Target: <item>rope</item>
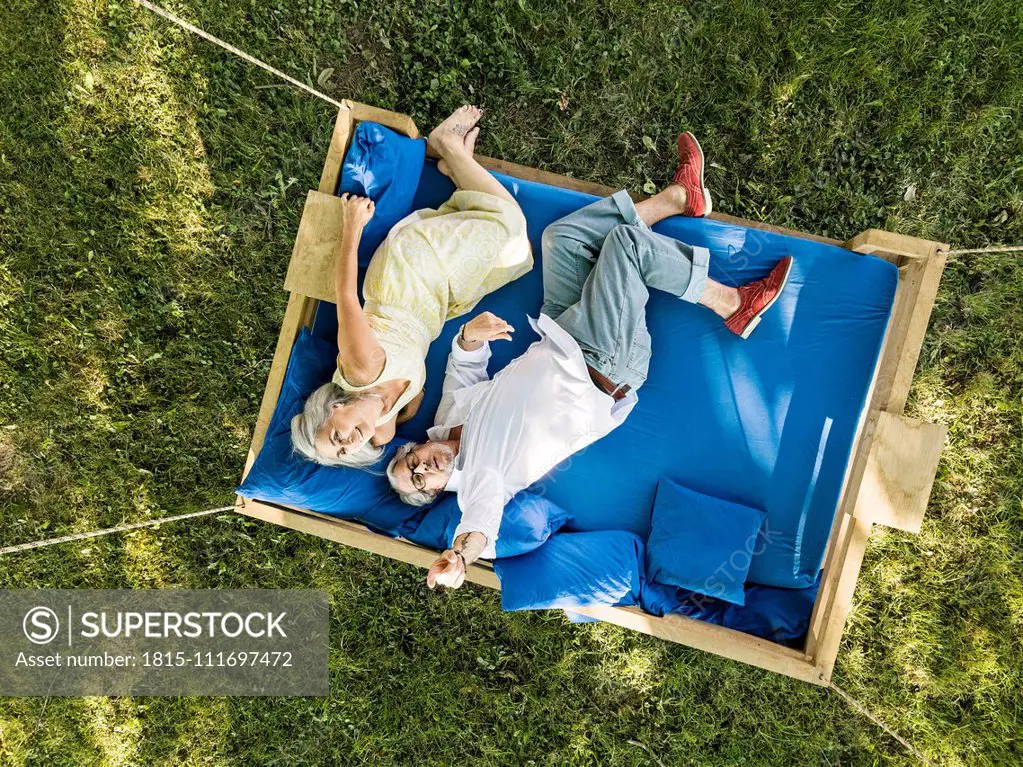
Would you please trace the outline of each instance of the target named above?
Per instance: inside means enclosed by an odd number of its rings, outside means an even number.
[[[156,526],[165,523],[200,517],[233,510],[235,506],[225,506],[217,508],[188,513],[135,523],[127,524],[105,529],[73,534],[0,548],[0,555],[4,555],[102,536]]]
[[[300,89],[340,109],[349,109],[350,107],[297,80],[281,71],[208,33],[170,12],[146,0],[133,0],[139,5],[151,11],[184,29],[238,56],[247,62],[260,68],[282,79]]]
[[[935,767],[933,763],[910,743],[854,699],[854,698],[833,682],[829,682],[829,688],[833,690],[855,710],[868,719],[893,738],[909,752],[916,756],[924,765]]]
[[[944,252],[949,256],[962,255],[993,253],[1023,252],[1023,245],[1013,246],[999,246],[1001,245],[972,249],[952,249]]]

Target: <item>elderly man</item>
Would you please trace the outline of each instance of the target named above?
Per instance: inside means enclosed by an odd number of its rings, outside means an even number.
[[[624,190],[549,225],[543,236],[544,300],[539,319],[529,321],[541,338],[488,381],[489,341],[511,338],[513,327],[490,313],[463,327],[452,345],[434,428],[428,431],[429,442],[401,446],[387,468],[388,481],[403,500],[413,505],[427,504],[443,491],[456,492],[462,515],[451,546],[430,568],[426,583],[457,588],[463,582],[467,566],[478,557],[492,558],[504,508],[510,498],[548,473],[555,465],[618,427],[638,401],[637,392],[646,379],[650,355],[650,338],[644,317],[649,288],[655,288],[716,312],[733,332],[746,339],[779,296],[790,272],[791,258],[782,259],[764,279],[733,289],[708,278],[709,252],[651,232],[650,226],[671,215],[707,216],[712,202],[703,180],[704,157],[697,140],[688,132],[678,137],[679,165],[670,185],[653,197],[635,204]]]

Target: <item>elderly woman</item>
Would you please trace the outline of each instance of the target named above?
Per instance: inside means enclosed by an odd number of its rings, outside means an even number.
[[[361,232],[374,213],[373,201],[352,195],[342,195],[344,224],[337,252],[335,284],[339,329],[337,367],[332,381],[315,390],[291,424],[293,447],[305,457],[322,464],[366,467],[379,459],[383,446],[393,438],[396,424],[413,417],[422,399],[426,373],[425,358],[430,343],[438,336],[445,321],[469,312],[482,297],[528,272],[533,264],[523,213],[509,192],[473,158],[481,109],[463,105],[429,134],[428,143],[441,157],[438,168],[453,180],[458,190],[438,210],[417,210],[395,225],[370,261],[363,286],[364,304],[360,304],[357,292],[357,255]],[[509,338],[513,328],[492,315],[483,314],[461,329],[462,338],[481,341]]]

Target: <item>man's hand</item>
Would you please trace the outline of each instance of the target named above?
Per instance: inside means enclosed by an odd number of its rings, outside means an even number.
[[[339,196],[342,202],[343,218],[346,231],[361,231],[373,216],[375,209],[375,203],[368,198],[346,193]]]
[[[452,549],[445,551],[433,564],[430,568],[427,575],[427,584],[430,589],[434,589],[437,585],[456,589],[461,586],[465,578],[465,568],[462,560]]]
[[[481,313],[465,324],[459,338],[459,344],[465,351],[473,351],[481,347],[484,342],[495,340],[512,340],[513,327],[501,318],[489,311]]]

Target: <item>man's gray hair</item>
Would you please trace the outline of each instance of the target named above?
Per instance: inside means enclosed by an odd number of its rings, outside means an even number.
[[[395,467],[405,460],[406,456],[419,445],[414,442],[407,442],[398,449],[386,468],[386,475],[392,488],[404,503],[414,506],[422,506],[431,502],[441,493],[415,490],[410,493],[403,492],[399,487],[398,480],[394,472]]]
[[[316,450],[315,443],[317,434],[329,417],[335,404],[345,404],[361,399],[361,394],[348,392],[331,381],[315,390],[306,401],[303,410],[291,420],[291,436],[294,449],[306,459],[323,465],[362,468],[370,466],[379,460],[383,452],[383,448],[372,445],[368,439],[358,451],[341,456],[323,456]]]

